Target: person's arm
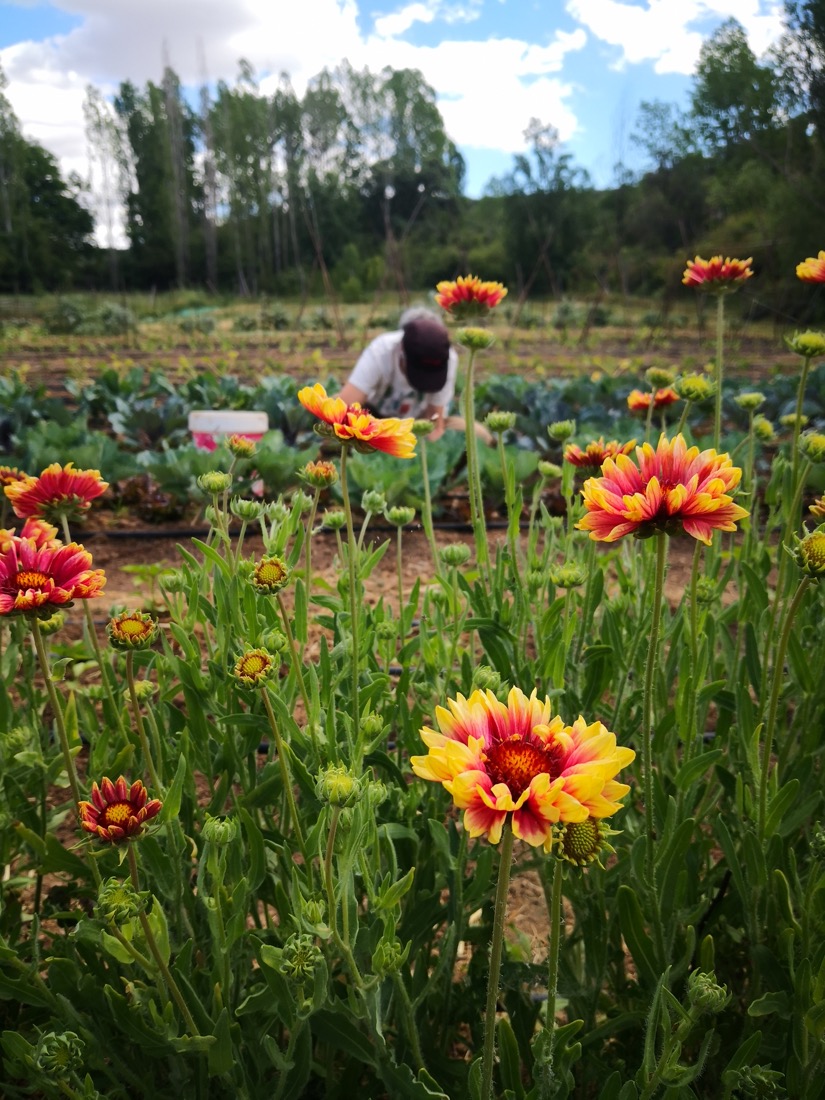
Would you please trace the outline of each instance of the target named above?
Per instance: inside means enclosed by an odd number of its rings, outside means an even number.
[[[434,405],[428,404],[423,411],[422,418],[432,420],[434,424],[433,430],[426,438],[433,442],[438,439],[443,435],[446,425],[444,414],[446,408],[442,405]]]
[[[366,393],[348,380],[336,396],[343,400],[348,406],[356,403],[363,404],[366,398]]]

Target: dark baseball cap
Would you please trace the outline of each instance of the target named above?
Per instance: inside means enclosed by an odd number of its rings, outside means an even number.
[[[406,375],[411,385],[417,392],[434,393],[442,389],[447,381],[450,346],[449,335],[444,325],[437,318],[421,317],[410,320],[403,328],[402,349],[405,359]]]

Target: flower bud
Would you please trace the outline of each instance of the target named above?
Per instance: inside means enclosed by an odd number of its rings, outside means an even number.
[[[399,527],[403,527],[409,524],[414,520],[415,514],[415,509],[411,507],[396,506],[387,509],[385,515],[388,522],[393,525]]]
[[[495,338],[493,334],[482,328],[476,327],[466,327],[458,330],[456,334],[456,342],[466,349],[473,351],[484,350],[490,347],[495,342]]]
[[[588,574],[585,567],[575,562],[566,562],[556,566],[550,566],[548,571],[550,579],[555,586],[566,589],[578,587],[586,582]]]
[[[389,619],[377,623],[375,629],[376,638],[380,641],[392,641],[398,636],[398,624],[395,620]]]
[[[556,464],[545,460],[539,460],[537,468],[539,473],[542,478],[547,481],[561,479],[563,472],[562,468]]]
[[[263,648],[249,649],[237,659],[233,669],[233,675],[243,686],[254,687],[261,687],[277,670],[278,666],[269,652]]]
[[[450,568],[457,568],[465,564],[469,561],[471,554],[470,548],[466,544],[460,543],[454,543],[439,549],[439,555],[444,565]]]
[[[313,941],[313,937],[307,934],[294,934],[287,939],[281,952],[280,972],[290,981],[298,985],[302,985],[314,980],[315,971],[317,967],[323,963],[323,954]]]
[[[58,632],[65,625],[65,616],[62,611],[58,610],[52,613],[48,618],[39,619],[39,625],[40,633],[44,636],[49,636]]]
[[[544,586],[548,578],[548,574],[541,568],[535,568],[527,571],[525,579],[528,590],[532,596],[538,593]]]
[[[362,794],[361,781],[352,775],[344,765],[330,765],[319,776],[316,786],[316,795],[321,801],[325,801],[334,806],[351,806],[358,802]]]
[[[815,500],[809,507],[809,510],[811,514],[819,518],[825,518],[825,494]]]
[[[553,440],[560,443],[564,442],[575,434],[576,428],[576,424],[575,420],[569,419],[551,423],[547,429],[549,437]]]
[[[232,483],[232,479],[229,474],[221,471],[210,471],[196,478],[196,484],[203,492],[214,495],[224,492],[229,489]]]
[[[244,522],[251,522],[259,520],[263,516],[265,507],[261,501],[251,500],[236,496],[231,499],[229,507],[232,514],[236,517]]]
[[[106,628],[110,643],[113,648],[124,650],[146,649],[152,645],[156,639],[158,627],[157,622],[152,616],[138,610],[122,613],[122,614],[109,620]]]
[[[673,385],[674,380],[674,373],[671,369],[656,367],[650,367],[645,372],[645,377],[652,389],[658,389]]]
[[[486,417],[484,423],[491,432],[495,434],[501,434],[514,428],[516,423],[516,414],[511,411],[492,411]]]
[[[811,359],[820,357],[825,355],[825,333],[812,331],[799,332],[786,340],[787,345],[791,351],[805,358]]]
[[[719,985],[716,981],[714,972],[707,973],[696,969],[688,976],[688,1001],[691,1007],[702,1013],[717,1014],[722,1012],[731,999],[726,986]]]
[[[85,1044],[74,1031],[66,1031],[60,1034],[51,1031],[41,1035],[34,1052],[34,1061],[38,1069],[49,1076],[62,1081],[79,1071],[83,1065],[83,1053]]]
[[[321,522],[322,526],[332,530],[340,530],[346,526],[346,515],[344,511],[340,510],[326,510],[321,517]]]
[[[289,644],[287,636],[277,628],[274,628],[264,634],[262,638],[262,645],[269,653],[276,654],[280,654],[287,650]]]
[[[145,910],[150,892],[137,892],[128,880],[123,882],[115,878],[108,878],[99,887],[95,914],[100,920],[119,926],[136,917]]]
[[[143,679],[134,682],[134,689],[136,698],[140,701],[145,701],[153,697],[157,691],[156,686],[152,681]]]
[[[281,499],[264,504],[265,514],[266,518],[271,522],[282,523],[288,518],[289,510]]]
[[[361,501],[361,508],[366,513],[378,514],[383,512],[386,507],[386,497],[382,492],[375,490],[368,490],[363,493]]]
[[[236,820],[230,817],[222,818],[208,816],[202,828],[202,835],[205,841],[219,848],[227,847],[238,837],[239,832]]]
[[[772,443],[775,439],[775,430],[772,423],[765,416],[759,415],[753,419],[753,431],[755,438],[764,443]]]
[[[697,577],[696,590],[696,597],[697,601],[700,606],[709,606],[717,602],[717,587],[716,582],[712,577],[704,576]]]
[[[802,572],[807,575],[816,578],[822,577],[825,572],[825,525],[810,533],[800,540],[797,538],[793,553]]]
[[[789,1096],[782,1086],[784,1074],[780,1071],[774,1070],[766,1065],[758,1064],[743,1067],[725,1074],[727,1085],[733,1089],[732,1095],[739,1097],[758,1097],[767,1100],[780,1100]]]
[[[362,719],[361,726],[361,730],[365,736],[372,739],[379,736],[384,730],[385,726],[384,720],[379,714],[371,713]]]
[[[825,829],[821,823],[817,822],[814,828],[810,843],[810,852],[813,859],[820,863],[825,862]]]
[[[734,398],[735,403],[742,409],[746,411],[754,411],[761,407],[766,398],[763,393],[756,391],[749,391],[738,394]]]
[[[235,433],[226,437],[224,441],[228,449],[233,456],[240,458],[251,458],[256,452],[256,442],[248,437]]]
[[[431,433],[435,428],[435,424],[432,420],[424,419],[415,419],[412,425],[411,430],[417,438],[425,437]]]
[[[313,487],[317,489],[327,488],[335,484],[338,479],[338,472],[336,467],[332,462],[325,460],[321,461],[311,461],[304,466],[300,475]]]
[[[373,971],[379,976],[384,977],[400,970],[406,960],[410,950],[410,941],[403,949],[399,940],[395,939],[391,942],[380,941],[375,950],[372,960]]]
[[[187,585],[186,577],[182,571],[177,569],[170,569],[170,570],[162,572],[158,578],[158,583],[162,592],[169,594],[181,593],[186,591]]]
[[[301,898],[301,914],[303,919],[308,926],[314,928],[318,928],[323,927],[326,913],[326,906],[325,901],[320,895],[307,898]]]
[[[553,827],[553,850],[556,857],[581,868],[592,862],[600,862],[600,857],[604,851],[610,852],[614,851],[607,839],[613,833],[601,819],[590,817],[580,822],[569,822]]]
[[[811,463],[818,464],[825,462],[825,434],[816,432],[806,432],[799,438],[799,448],[801,452]]]
[[[292,495],[290,502],[292,511],[299,515],[303,514],[310,510],[312,503],[312,497],[300,489],[296,489]]]
[[[281,591],[290,580],[290,572],[285,562],[279,556],[272,556],[263,558],[255,564],[252,583],[259,592],[267,594],[275,594]]]
[[[674,384],[674,388],[681,399],[695,403],[707,400],[715,394],[715,384],[702,374],[691,374],[678,379]]]
[[[791,413],[780,416],[779,421],[781,426],[785,428],[792,429],[798,425],[800,429],[806,427],[810,418],[804,414],[796,415],[796,413]]]
[[[490,691],[497,695],[502,687],[502,682],[500,674],[489,665],[481,665],[476,667],[473,673],[472,684],[473,690]]]

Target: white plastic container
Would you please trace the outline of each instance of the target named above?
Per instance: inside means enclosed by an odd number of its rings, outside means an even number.
[[[195,444],[200,449],[211,451],[215,450],[220,440],[228,435],[236,434],[253,441],[259,441],[269,428],[267,412],[261,411],[218,410],[201,410],[189,412],[188,426]]]

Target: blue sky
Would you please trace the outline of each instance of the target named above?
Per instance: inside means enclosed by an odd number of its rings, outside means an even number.
[[[111,96],[120,80],[159,80],[165,54],[184,82],[196,87],[202,80],[233,79],[239,57],[248,58],[262,78],[262,89],[285,70],[299,93],[314,74],[347,58],[356,68],[418,67],[436,91],[446,127],[468,162],[466,193],[478,196],[490,177],[510,170],[514,153],[524,149],[523,133],[532,116],[555,126],[576,164],[587,169],[598,186],[610,185],[616,161],[640,168],[640,155],[631,140],[640,101],[654,98],[685,104],[701,44],[725,18],[734,17],[745,27],[753,50],[760,56],[781,32],[781,3],[776,0],[299,0],[121,0],[0,0],[0,62],[8,80],[6,92],[25,132],[55,153],[65,168],[89,176],[82,108],[86,84],[92,83]]]

